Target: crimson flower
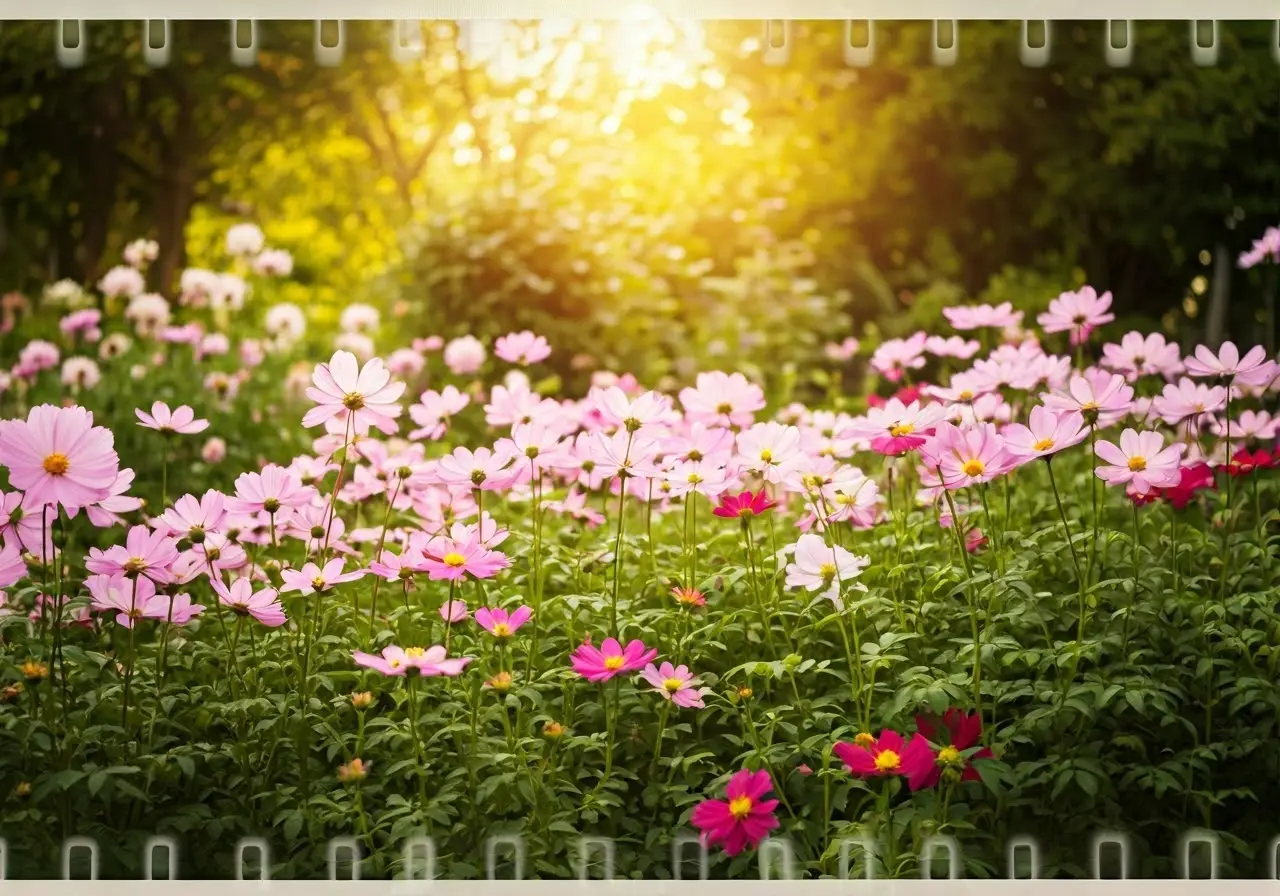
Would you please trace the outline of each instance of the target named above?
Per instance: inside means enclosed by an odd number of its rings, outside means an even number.
[[[962,752],[973,748],[980,740],[982,729],[981,716],[977,713],[967,713],[957,708],[951,708],[944,713],[940,720],[930,715],[917,715],[916,722],[919,733],[934,743],[939,743],[940,728],[945,728],[947,735],[947,743],[941,745],[935,754],[932,766],[920,770],[914,780],[908,780],[912,791],[936,786],[945,770],[949,768],[961,770],[960,781],[978,780],[980,776],[976,768],[971,764],[971,760],[993,758],[994,754],[988,747],[982,747],[966,758]]]
[[[1233,455],[1228,463],[1218,465],[1218,470],[1226,472],[1233,477],[1238,477],[1250,475],[1260,469],[1268,469],[1280,467],[1280,452],[1273,453],[1261,448],[1251,453],[1247,448],[1241,448]]]
[[[740,518],[747,519],[761,515],[776,506],[776,502],[771,501],[767,498],[766,491],[762,488],[757,492],[745,491],[737,495],[724,494],[720,498],[720,503],[712,510],[716,516],[724,518]]]

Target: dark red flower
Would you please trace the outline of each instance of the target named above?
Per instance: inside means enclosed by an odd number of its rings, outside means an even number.
[[[761,515],[776,506],[776,502],[770,501],[763,488],[757,492],[745,491],[737,495],[723,494],[720,498],[719,504],[712,510],[715,515],[724,518],[749,518]]]
[[[1218,466],[1218,471],[1223,471],[1234,477],[1240,477],[1250,475],[1260,469],[1269,469],[1280,465],[1280,452],[1274,454],[1264,449],[1259,449],[1251,453],[1247,448],[1241,448],[1234,454],[1229,462]]]
[[[916,720],[918,731],[932,743],[939,745],[931,765],[918,771],[916,780],[909,782],[913,791],[934,786],[938,783],[944,770],[948,768],[962,769],[960,781],[978,780],[980,776],[971,762],[976,759],[994,758],[990,748],[982,747],[967,758],[961,754],[977,745],[981,737],[982,729],[981,716],[977,713],[967,713],[957,708],[950,708],[943,714],[940,725],[935,715],[917,715]],[[945,727],[947,734],[947,743],[939,742],[940,727]]]
[[[1165,487],[1160,490],[1161,495],[1178,510],[1184,509],[1195,496],[1196,492],[1215,487],[1215,478],[1213,470],[1208,464],[1200,462],[1182,468],[1180,482],[1174,486]]]

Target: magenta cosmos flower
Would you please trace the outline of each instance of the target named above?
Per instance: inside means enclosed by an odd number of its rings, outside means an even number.
[[[779,824],[775,811],[778,801],[774,799],[763,799],[772,789],[771,779],[767,771],[752,771],[743,769],[730,779],[725,791],[726,800],[706,800],[695,807],[690,821],[701,831],[701,841],[706,846],[721,844],[727,856],[737,855],[748,845],[754,848]]]
[[[509,638],[532,617],[533,610],[527,606],[521,606],[509,614],[507,610],[500,608],[491,608],[482,607],[475,612],[475,622],[498,639]]]
[[[218,596],[219,602],[241,616],[250,616],[268,627],[277,627],[288,621],[279,600],[277,590],[267,587],[254,593],[252,581],[246,576],[241,576],[228,586],[218,579],[213,580],[213,589]]]
[[[104,427],[94,426],[92,413],[78,406],[65,408],[44,404],[30,409],[26,420],[0,420],[0,462],[9,469],[9,485],[26,493],[26,499],[38,506],[55,504],[71,510],[101,501],[109,497],[119,469],[119,458],[115,451],[113,434]]]
[[[763,514],[776,506],[776,502],[770,501],[762,487],[758,492],[744,491],[737,495],[723,494],[718,504],[713,510],[714,515],[724,518],[738,518],[749,519]]]
[[[924,736],[916,733],[908,743],[898,732],[885,729],[876,739],[865,733],[857,736],[854,743],[839,742],[834,745],[833,752],[845,765],[851,773],[860,777],[874,777],[892,775],[906,776],[908,780],[921,779],[934,764],[934,757]]]
[[[281,593],[297,592],[304,596],[326,591],[336,585],[357,580],[365,575],[367,571],[361,568],[343,574],[344,559],[340,558],[329,560],[322,569],[314,563],[308,563],[299,570],[285,569],[281,572],[283,583]]]
[[[985,746],[975,750],[966,758],[963,752],[970,750],[978,744],[983,729],[979,713],[967,713],[957,708],[950,708],[945,712],[940,721],[932,716],[918,715],[916,721],[919,733],[935,744],[940,743],[940,729],[945,729],[949,737],[948,741],[940,746],[934,756],[934,763],[929,767],[920,769],[908,779],[911,790],[927,789],[936,785],[941,779],[943,772],[949,769],[959,772],[959,781],[980,780],[980,774],[970,761],[994,758],[992,751]]]
[[[358,665],[375,670],[384,675],[401,677],[412,674],[428,677],[446,676],[451,677],[459,675],[471,661],[470,657],[447,658],[445,646],[436,645],[426,649],[419,647],[402,648],[391,644],[382,650],[381,657],[360,651],[353,652],[353,658]]]
[[[138,425],[166,434],[194,434],[204,431],[210,425],[207,420],[197,419],[191,407],[183,405],[171,410],[165,402],[155,401],[149,414],[139,409],[134,410],[139,421]]]
[[[610,637],[603,642],[599,649],[588,643],[583,643],[571,657],[573,669],[590,682],[604,682],[620,674],[632,672],[642,668],[657,657],[658,649],[647,649],[641,640],[632,640],[624,648],[617,639]]]
[[[1095,448],[1097,456],[1107,463],[1096,468],[1096,475],[1109,485],[1133,483],[1135,489],[1144,494],[1156,488],[1176,485],[1180,480],[1180,461],[1185,444],[1177,443],[1165,447],[1163,437],[1156,431],[1140,432],[1126,428],[1121,434],[1119,446],[1104,440],[1097,442]]]
[[[1064,449],[1080,443],[1087,437],[1088,431],[1081,413],[1077,411],[1056,412],[1044,406],[1036,406],[1031,409],[1028,425],[1012,424],[1003,429],[1006,453],[1023,461],[1039,458],[1047,458]]]
[[[391,375],[380,358],[373,358],[360,367],[354,354],[346,351],[337,351],[328,362],[317,365],[313,373],[313,386],[307,388],[306,396],[317,404],[303,417],[302,426],[309,428],[323,423],[330,433],[343,434],[350,422],[352,435],[364,435],[374,426],[387,435],[396,433],[397,427],[395,419],[401,412],[401,407],[397,402],[406,387],[402,382],[391,382]]]
[[[885,456],[898,456],[920,446],[933,432],[934,427],[946,416],[947,410],[942,404],[921,405],[916,401],[905,404],[898,397],[890,398],[882,407],[870,407],[864,417],[854,419],[848,427],[837,435],[842,438],[869,439],[873,450]]]
[[[669,662],[665,662],[659,666],[649,663],[641,672],[641,676],[652,686],[652,690],[677,706],[685,708],[704,708],[703,697],[709,689],[699,688],[700,682],[685,665],[674,666]]]

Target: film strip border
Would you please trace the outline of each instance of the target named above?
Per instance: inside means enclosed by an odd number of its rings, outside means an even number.
[[[88,54],[86,32],[93,22],[84,18],[56,18],[52,50],[61,66],[71,69],[83,65]],[[1051,59],[1053,19],[1021,19],[1021,36],[1017,50],[1023,64],[1030,67],[1045,66]],[[1106,19],[1102,51],[1109,66],[1124,67],[1132,63],[1140,21],[1133,19]],[[1230,20],[1187,19],[1189,50],[1193,61],[1199,66],[1214,66],[1219,62],[1220,28],[1230,27]],[[874,19],[843,19],[845,64],[857,67],[871,66],[875,60],[876,31]],[[229,19],[228,49],[233,63],[248,67],[257,63],[262,18]],[[340,66],[345,56],[345,19],[315,19],[313,52],[318,65]],[[141,52],[147,64],[161,69],[169,64],[173,42],[171,18],[137,20],[146,37],[141,43]],[[793,44],[792,19],[767,19],[763,19],[762,60],[769,65],[785,65],[790,59]],[[941,67],[955,64],[959,58],[961,19],[931,19],[933,40],[932,61]],[[387,20],[389,46],[393,57],[407,64],[423,52],[416,39],[418,19]],[[501,19],[459,19],[464,49],[483,29]],[[1258,16],[1259,20],[1273,21],[1271,55],[1280,65],[1280,21]],[[6,16],[5,5],[10,0],[0,0],[0,24]],[[1270,15],[1280,11],[1280,2],[1271,2]],[[911,17],[894,16],[892,21],[905,21]],[[48,20],[46,16],[29,16],[35,20]]]
[[[1183,835],[1175,858],[1185,880],[1218,880],[1221,861],[1221,841],[1215,832],[1197,828]],[[1136,864],[1130,838],[1124,832],[1106,831],[1094,835],[1089,856],[1094,881],[1130,880]],[[838,841],[837,881],[857,880],[862,884],[885,881],[878,846],[871,838],[849,837]],[[933,882],[960,881],[964,877],[962,848],[954,836],[936,835],[924,839],[918,859],[920,879]],[[488,881],[526,881],[526,847],[521,835],[489,837],[484,848],[484,865]],[[607,838],[583,836],[576,841],[576,864],[580,881],[618,881],[615,842]],[[671,881],[709,881],[709,851],[694,834],[682,834],[674,838],[671,845]],[[440,882],[436,844],[430,836],[415,836],[403,843],[398,881]],[[265,838],[244,838],[237,845],[230,870],[235,880],[271,883],[272,848]],[[1043,880],[1047,883],[1077,883],[1081,881],[1049,881],[1042,877],[1042,851],[1035,838],[1020,836],[1006,842],[1005,872],[1007,881]],[[62,843],[60,880],[99,880],[99,844],[90,837],[73,837]],[[761,881],[798,881],[794,849],[787,837],[770,837],[760,844],[755,855]],[[173,837],[154,836],[143,845],[142,864],[144,880],[178,880],[180,843]],[[324,844],[329,881],[360,881],[364,850],[356,837],[339,837]],[[7,896],[25,896],[21,882],[7,878],[8,852],[6,842],[0,838],[0,887]],[[1270,896],[1274,896],[1280,879],[1280,838],[1271,840],[1266,856]],[[1258,881],[1233,880],[1233,896],[1247,896],[1247,889],[1235,889]]]

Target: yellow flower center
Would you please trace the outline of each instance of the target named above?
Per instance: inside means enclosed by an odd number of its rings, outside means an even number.
[[[354,411],[364,408],[365,404],[365,398],[359,393],[355,392],[351,392],[344,395],[342,401],[343,406],[349,410]]]
[[[420,647],[411,647],[404,650],[405,655],[410,658],[417,659],[423,657],[425,654],[425,650]]]
[[[51,475],[58,476],[64,475],[68,472],[70,464],[67,455],[60,453],[53,453],[45,457],[43,464],[43,469]]]
[[[456,568],[464,566],[466,561],[464,556],[457,552],[448,552],[443,558],[443,562],[448,566]]]
[[[1097,412],[1101,407],[1095,402],[1086,402],[1081,405],[1081,410],[1084,412]]]
[[[980,476],[985,470],[985,464],[981,461],[977,459],[971,459],[963,464],[963,470],[966,475],[970,477]]]
[[[752,801],[750,797],[742,796],[731,800],[729,804],[729,810],[732,816],[737,819],[745,818],[750,813],[752,806]]]
[[[492,632],[495,637],[503,638],[508,637],[513,633],[510,627],[507,623],[496,623],[493,628]]]
[[[865,748],[872,746],[875,742],[874,736],[866,732],[859,732],[854,738],[855,745]]]
[[[719,414],[726,415],[731,413],[733,409],[732,404],[725,402],[727,403],[722,403],[717,406],[717,411]]]
[[[684,684],[682,680],[674,677],[665,679],[663,683],[664,689],[669,692],[675,693],[681,690]]]
[[[614,671],[621,669],[624,664],[624,658],[619,655],[606,657],[603,664],[607,670]]]
[[[974,397],[973,391],[968,390],[964,390],[959,393],[958,399],[962,401],[971,401]]]
[[[940,749],[937,755],[937,762],[944,764],[958,764],[961,760],[961,756],[960,751],[953,746],[948,745]]]
[[[890,435],[894,437],[899,437],[911,434],[914,430],[914,425],[910,423],[897,423],[889,428]]]
[[[878,770],[884,772],[896,770],[901,765],[901,757],[894,751],[890,750],[886,750],[879,753],[875,758],[875,765]]]
[[[1045,438],[1047,439],[1042,439],[1036,442],[1033,447],[1035,451],[1046,451],[1051,449],[1054,445],[1054,441],[1051,439]]]
[[[1145,457],[1139,456],[1134,456],[1129,459],[1127,465],[1129,470],[1133,472],[1141,472],[1146,470],[1147,464]]]
[[[318,576],[313,578],[311,583],[314,591],[324,590],[325,585],[325,581],[322,577]]]
[[[773,452],[769,449],[763,449],[760,454],[760,459],[765,463],[771,463],[773,460]]]
[[[820,565],[819,572],[824,581],[831,581],[835,578],[837,571],[835,564],[829,563]]]

